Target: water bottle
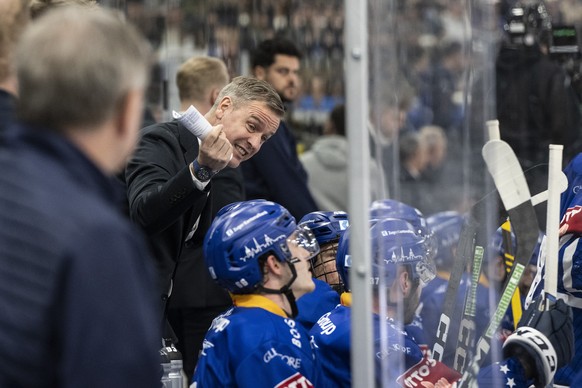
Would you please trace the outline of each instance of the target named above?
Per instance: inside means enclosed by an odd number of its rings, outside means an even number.
[[[184,377],[182,369],[183,365],[182,356],[180,352],[171,344],[169,344],[161,349],[160,352],[162,359],[162,365],[164,372],[162,378],[162,383],[164,388],[184,388]]]
[[[171,361],[166,351],[165,347],[159,350],[162,370],[161,384],[162,382],[162,388],[172,388],[170,377],[169,375],[171,370]]]

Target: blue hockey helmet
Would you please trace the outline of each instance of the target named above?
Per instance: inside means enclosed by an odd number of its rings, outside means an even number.
[[[427,252],[433,259],[437,250],[437,243],[432,231],[428,225],[426,219],[421,211],[414,207],[399,201],[392,199],[375,200],[370,207],[370,218],[373,223],[385,218],[394,218],[406,221],[412,225],[420,235],[425,236]]]
[[[437,252],[434,258],[437,268],[450,268],[454,261],[455,257],[455,250],[459,241],[461,231],[465,221],[465,216],[458,212],[454,211],[443,211],[435,214],[427,218],[427,224],[434,234],[437,244]]]
[[[405,220],[391,218],[387,218],[377,222],[371,226],[370,233],[371,240],[372,270],[370,282],[373,286],[384,283],[389,288],[396,278],[398,265],[407,265],[410,269],[413,280],[417,280],[424,285],[436,276],[436,270],[428,253],[426,237],[417,233],[416,228]],[[349,276],[349,270],[353,264],[349,250],[349,228],[340,239],[338,249],[336,265],[346,289],[350,291]],[[383,275],[383,282],[379,277]]]
[[[249,205],[253,203],[263,203],[267,201],[264,199],[252,199],[254,200],[241,201],[233,202],[222,207],[217,213],[215,217],[219,217],[226,213],[236,209],[242,204]]]
[[[484,257],[488,258],[496,256],[505,257],[507,243],[504,241],[503,230],[500,226],[493,235],[490,240],[489,245],[490,253]],[[531,256],[528,264],[536,265],[539,253],[544,234],[543,232],[539,231],[538,239]],[[510,232],[511,240],[511,251],[514,256],[517,250],[518,242],[516,237],[513,231]],[[511,268],[513,262],[508,262],[504,260],[508,273]]]
[[[262,283],[263,275],[258,258],[267,254],[272,254],[281,262],[293,263],[293,258],[288,244],[293,243],[307,250],[311,256],[318,253],[319,247],[315,238],[308,228],[297,227],[294,217],[281,205],[267,201],[251,201],[240,203],[235,207],[215,218],[204,239],[204,259],[211,275],[221,286],[233,293],[241,294],[253,292]],[[287,286],[294,282],[293,278]]]
[[[503,230],[500,226],[491,237],[489,244],[490,253],[489,257],[499,256],[504,257],[507,247],[507,242],[504,242]],[[510,232],[511,242],[511,253],[514,255],[517,249],[517,240],[515,235],[513,231]]]
[[[320,246],[333,242],[337,242],[346,229],[349,225],[349,222],[347,213],[342,211],[316,211],[307,214],[300,220],[299,225],[308,227],[314,234]]]
[[[377,220],[385,218],[396,218],[403,219],[415,226],[427,228],[426,221],[422,213],[417,208],[393,199],[384,199],[373,201],[370,207],[370,219]]]

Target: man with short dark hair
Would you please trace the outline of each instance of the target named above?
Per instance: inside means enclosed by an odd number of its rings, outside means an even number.
[[[245,182],[246,193],[248,198],[263,198],[279,203],[288,209],[296,219],[301,219],[305,214],[319,210],[307,186],[307,174],[298,157],[296,147],[296,141],[292,132],[286,122],[282,121],[276,134],[266,146],[248,163],[242,166]],[[299,92],[300,80],[299,76],[301,53],[294,43],[281,37],[264,41],[254,50],[252,57],[252,70],[255,77],[268,82],[274,87],[284,103],[292,103],[297,97]]]

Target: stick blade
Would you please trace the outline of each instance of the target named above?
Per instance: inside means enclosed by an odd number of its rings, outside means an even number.
[[[516,207],[526,201],[531,201],[530,191],[521,166],[515,154],[509,145],[505,142],[501,140],[490,140],[484,146],[482,150],[482,155],[487,165],[487,167],[494,181],[504,206],[507,211]]]

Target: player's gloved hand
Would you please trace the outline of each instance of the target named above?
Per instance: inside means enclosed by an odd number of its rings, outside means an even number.
[[[572,315],[570,307],[562,300],[555,301],[548,310],[544,310],[546,302],[543,293],[533,301],[523,315],[516,330],[506,341],[503,346],[504,357],[517,357],[525,368],[527,378],[533,378],[536,387],[544,387],[550,384],[556,371],[571,361],[573,353],[573,338]]]

